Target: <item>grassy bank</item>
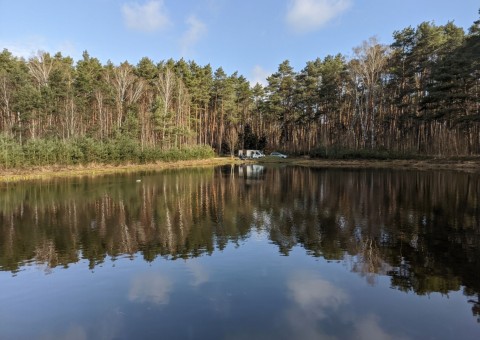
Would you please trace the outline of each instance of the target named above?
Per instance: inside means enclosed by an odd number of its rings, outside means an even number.
[[[92,163],[83,165],[61,166],[44,166],[18,169],[0,170],[0,183],[5,183],[28,180],[38,180],[62,177],[93,176],[144,171],[153,171],[171,168],[198,167],[248,163],[291,165],[324,168],[349,168],[353,169],[366,168],[382,168],[412,170],[454,170],[480,173],[480,158],[471,158],[467,159],[449,158],[422,160],[343,160],[324,159],[294,158],[281,159],[273,157],[268,157],[258,160],[241,161],[237,159],[226,157],[214,157],[216,158],[157,162],[145,164],[133,164],[109,165]]]
[[[114,165],[96,164],[94,163],[82,165],[66,166],[58,166],[60,165],[3,170],[0,171],[0,183],[5,183],[30,180],[38,180],[65,177],[76,177],[106,175],[110,174],[136,172],[141,171],[152,171],[175,168],[214,166],[236,163],[236,160],[231,158],[215,157],[216,158],[182,160],[166,162],[167,161],[144,164],[130,164]]]
[[[0,182],[6,182],[64,176],[77,176],[159,169],[167,167],[186,166],[198,166],[222,163],[226,160],[215,159],[216,155],[212,148],[208,146],[195,146],[164,150],[159,147],[142,146],[138,141],[122,136],[106,141],[101,141],[88,138],[80,138],[63,141],[52,139],[44,139],[30,140],[23,144],[11,138],[0,135]]]

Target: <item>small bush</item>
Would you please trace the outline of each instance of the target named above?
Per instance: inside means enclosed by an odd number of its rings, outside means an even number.
[[[104,143],[87,137],[79,138],[70,142],[71,141],[67,141],[66,144],[72,144],[71,148],[73,152],[71,155],[73,163],[74,164],[103,163],[107,158],[106,149]]]

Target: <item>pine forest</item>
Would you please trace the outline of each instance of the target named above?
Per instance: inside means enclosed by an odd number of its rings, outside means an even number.
[[[6,48],[0,54],[0,167],[10,168],[34,165],[124,162],[149,162],[167,157],[206,157],[213,154],[235,155],[242,148],[283,151],[292,154],[319,157],[340,157],[350,154],[359,156],[381,154],[397,157],[429,156],[471,156],[480,154],[480,19],[466,31],[452,22],[442,25],[426,22],[394,32],[392,45],[383,45],[373,37],[353,48],[351,56],[330,55],[307,62],[302,70],[294,70],[288,59],[283,61],[276,72],[269,76],[265,86],[258,84],[252,86],[246,78],[238,73],[228,74],[222,69],[181,59],[156,62],[144,56],[135,66],[126,61],[118,65],[108,62],[104,64],[85,51],[81,60],[74,61],[71,57],[40,52],[27,60],[13,55]]]

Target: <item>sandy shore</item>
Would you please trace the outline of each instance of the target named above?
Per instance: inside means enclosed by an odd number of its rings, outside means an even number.
[[[242,161],[234,158],[226,157],[219,157],[205,160],[194,160],[170,162],[161,162],[149,164],[105,165],[94,164],[73,166],[58,166],[38,167],[27,169],[0,170],[0,182],[12,182],[26,180],[32,180],[47,179],[59,177],[93,176],[117,173],[123,173],[141,171],[152,171],[172,168],[199,167],[232,164],[250,163],[271,164],[284,164],[313,167],[330,168],[381,168],[427,170],[451,170],[473,172],[480,173],[480,158],[458,159],[451,159],[443,158],[439,159],[417,160],[390,160],[386,161],[372,160],[332,160],[301,158],[291,158],[283,159],[268,157],[258,160],[254,160]]]

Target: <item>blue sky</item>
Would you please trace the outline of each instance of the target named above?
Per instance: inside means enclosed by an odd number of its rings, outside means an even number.
[[[410,25],[415,26],[424,21],[433,21],[437,24],[444,24],[451,19],[466,30],[477,19],[480,6],[479,0],[134,0],[0,0],[0,49],[6,48],[16,55],[28,58],[39,50],[55,53],[59,51],[78,60],[84,50],[104,63],[109,60],[116,64],[126,60],[135,65],[145,55],[156,62],[170,58],[192,60],[201,65],[210,63],[214,69],[221,66],[229,74],[237,71],[251,81],[264,81],[265,77],[276,71],[281,61],[288,59],[297,71],[301,70],[307,61],[331,54],[341,53],[348,56],[352,54],[352,48],[374,35],[381,43],[391,44],[393,31],[402,29]]]

